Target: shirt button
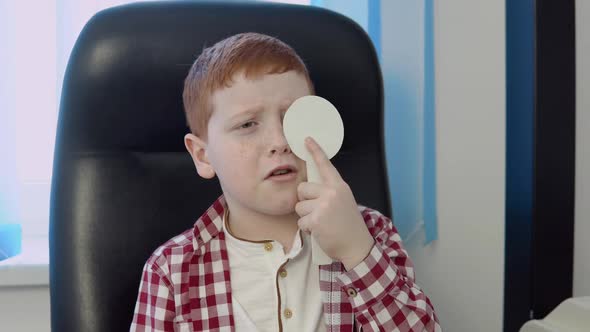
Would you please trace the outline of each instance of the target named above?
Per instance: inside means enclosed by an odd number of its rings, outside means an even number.
[[[282,278],[286,278],[287,276],[287,271],[285,269],[281,269],[279,273],[279,274]]]
[[[272,251],[273,247],[272,243],[268,242],[267,241],[264,245],[264,249],[269,252]]]
[[[347,290],[347,294],[351,297],[356,297],[357,295],[358,294],[356,289],[352,288],[348,288]]]
[[[285,318],[289,319],[290,318],[293,316],[293,312],[289,309],[285,309],[284,312],[284,314]]]

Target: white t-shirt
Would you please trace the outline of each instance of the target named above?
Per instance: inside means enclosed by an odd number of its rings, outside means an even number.
[[[312,263],[310,237],[307,233],[298,231],[295,237],[291,250],[285,254],[282,244],[275,241],[263,241],[255,242],[237,238],[231,234],[226,224],[228,219],[226,213],[223,224],[229,259],[232,300],[234,318],[237,332],[246,331],[274,332],[281,330],[285,332],[315,331],[322,332],[326,330],[323,318],[323,312],[319,286],[319,267]]]

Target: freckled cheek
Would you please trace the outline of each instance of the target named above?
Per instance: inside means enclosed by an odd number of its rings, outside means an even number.
[[[241,160],[245,162],[250,161],[254,161],[258,160],[259,156],[260,156],[264,149],[263,145],[261,141],[257,139],[251,139],[247,140],[242,140],[237,148],[237,154]]]
[[[249,152],[251,148],[251,144],[247,142],[244,142],[240,143],[237,149],[236,157],[241,161],[246,161],[248,158],[250,154]]]
[[[224,169],[224,174],[233,178],[241,179],[243,180],[247,178],[255,178],[259,175],[260,167],[259,163],[260,157],[258,145],[248,140],[241,140],[226,145],[223,154],[222,160],[223,160],[222,164]]]

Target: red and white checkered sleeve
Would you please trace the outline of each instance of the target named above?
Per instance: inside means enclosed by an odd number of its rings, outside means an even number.
[[[375,244],[366,259],[351,270],[341,274],[338,278],[340,285],[347,294],[350,302],[354,308],[356,320],[364,332],[375,331],[397,331],[410,332],[427,331],[437,332],[442,331],[431,302],[414,280],[414,271],[413,264],[402,244],[401,238],[390,219],[372,209],[364,209],[362,213],[369,230],[375,238]]]
[[[130,329],[130,331],[148,331],[153,332],[174,331],[175,305],[173,297],[172,285],[167,277],[166,270],[159,267],[150,260],[144,267],[143,273],[133,319]]]

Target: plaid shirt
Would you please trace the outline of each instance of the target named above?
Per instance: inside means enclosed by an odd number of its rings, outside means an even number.
[[[173,238],[157,249],[145,264],[132,324],[130,331],[235,331],[234,325],[228,256],[222,224],[222,217],[226,208],[225,200],[222,195],[197,221],[194,227]],[[391,221],[377,211],[359,205],[359,210],[376,242],[369,254],[361,264],[346,272],[341,262],[320,266],[320,288],[327,331],[341,331],[352,332],[355,325],[365,332],[374,331],[441,331],[433,306],[414,280],[413,264],[402,246],[401,239]]]

